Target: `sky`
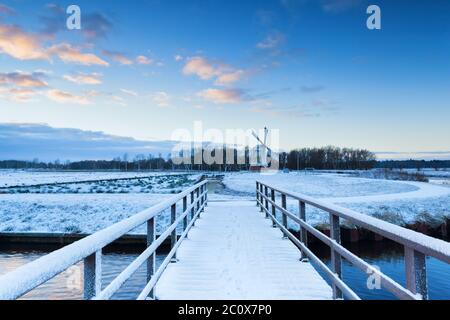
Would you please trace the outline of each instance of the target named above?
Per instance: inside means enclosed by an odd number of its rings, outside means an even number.
[[[281,149],[330,145],[369,149],[383,158],[450,158],[450,19],[450,2],[443,0],[428,1],[302,0],[245,1],[229,0],[139,1],[100,0],[80,1],[0,0],[0,149],[0,157],[32,158],[44,138],[36,128],[44,128],[55,136],[45,143],[56,154],[64,143],[82,137],[80,143],[92,142],[93,150],[99,141],[132,141],[140,146],[142,141],[161,141],[163,150],[177,129],[193,130],[195,121],[201,121],[204,128],[229,129],[269,128],[279,130]],[[366,28],[367,6],[375,3],[381,8],[381,31]],[[76,3],[81,9],[81,30],[68,30],[66,7]],[[35,141],[34,147],[26,143],[13,142],[15,137]],[[100,156],[111,156],[110,150]]]

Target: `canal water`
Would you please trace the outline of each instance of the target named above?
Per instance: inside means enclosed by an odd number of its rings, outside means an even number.
[[[403,247],[387,241],[382,242],[363,242],[355,244],[346,244],[346,247],[369,263],[380,268],[383,272],[401,284],[405,284]],[[69,299],[73,300],[82,299],[83,273],[83,267],[80,263],[70,269],[25,295],[22,299],[31,299],[35,300],[42,299]],[[343,272],[346,283],[363,299],[396,299],[390,293],[375,288],[368,289],[377,283],[371,280],[367,286],[368,275],[353,267],[344,261]],[[435,259],[428,258],[427,263],[430,299],[450,299],[450,266]],[[0,247],[0,275],[15,269],[44,255],[51,251],[42,247],[30,249],[21,248],[9,249]],[[138,256],[136,252],[116,251],[112,252],[106,252],[103,257],[103,284],[107,285]],[[112,299],[135,299],[145,285],[146,277],[145,264],[135,274],[130,280],[125,283],[118,293],[114,295]],[[329,249],[325,247],[314,244],[310,247],[322,260],[329,264]],[[157,266],[161,263],[165,256],[164,254],[157,254]]]

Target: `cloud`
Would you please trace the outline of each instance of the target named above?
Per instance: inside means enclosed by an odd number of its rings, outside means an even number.
[[[196,94],[206,100],[215,104],[234,104],[239,103],[245,100],[244,94],[241,90],[237,89],[207,89]]]
[[[232,84],[240,80],[245,76],[245,72],[242,70],[237,70],[229,73],[225,73],[219,76],[215,82],[215,84],[220,85],[225,85]]]
[[[91,103],[87,97],[73,94],[68,92],[62,91],[56,89],[52,89],[47,91],[46,95],[49,99],[54,101],[58,103],[69,104],[75,104],[86,105]]]
[[[97,85],[102,83],[101,76],[101,74],[97,73],[92,73],[88,74],[84,73],[79,73],[75,75],[64,75],[63,78],[68,81],[78,84],[83,85],[83,84],[88,85]]]
[[[265,50],[272,49],[274,49],[278,47],[285,42],[285,35],[279,32],[274,32],[270,34],[265,38],[265,39],[257,44],[257,48]]]
[[[143,65],[150,65],[154,63],[154,61],[153,60],[148,58],[148,57],[141,55],[137,57],[136,60],[137,63]]]
[[[30,160],[34,158],[38,158],[42,161],[53,161],[57,159],[66,159],[74,161],[85,160],[110,160],[118,156],[128,153],[131,158],[138,154],[152,154],[156,155],[160,153],[166,155],[170,153],[176,143],[171,141],[142,141],[131,138],[116,136],[97,131],[86,131],[78,129],[62,128],[54,128],[44,124],[22,124],[0,123],[0,159]]]
[[[152,99],[156,104],[157,106],[162,107],[169,107],[171,98],[170,95],[165,92],[161,91],[153,94]]]
[[[138,93],[134,91],[126,89],[120,89],[120,91],[126,94],[131,96],[136,97],[138,96]]]
[[[111,21],[101,13],[96,12],[84,15],[83,14],[82,23],[82,32],[85,37],[90,40],[101,38],[105,38],[109,32],[111,32],[113,25]]]
[[[133,63],[133,61],[131,60],[123,54],[119,52],[106,50],[103,50],[103,54],[108,57],[121,64],[122,65],[132,65]]]
[[[117,96],[112,96],[112,98],[113,102],[114,102],[122,106],[126,106],[125,99],[121,98],[123,97]]]
[[[8,25],[0,25],[0,52],[19,60],[48,60],[50,61],[53,56],[56,56],[64,62],[76,63],[86,65],[93,65],[108,66],[109,64],[94,54],[81,52],[79,48],[72,47],[70,44],[64,43],[54,45],[49,48],[45,48],[42,44],[44,40],[41,34],[39,35],[23,31],[20,27]]]
[[[183,60],[183,56],[179,55],[175,55],[174,58],[174,60],[178,62],[178,61],[182,61]]]
[[[4,88],[0,87],[0,98],[4,92],[5,93],[7,94],[6,98],[13,101],[22,103],[31,101],[38,93],[35,91],[31,89],[27,88]]]
[[[89,41],[101,38],[105,38],[113,28],[113,23],[105,16],[101,13],[97,12],[89,13],[85,13],[83,10],[82,15],[82,24],[81,33],[85,39]],[[67,31],[66,26],[66,20],[67,16],[64,7],[54,4],[48,4],[47,7],[48,11],[46,15],[40,17],[40,20],[43,25],[43,29],[42,33],[50,37],[54,37],[58,32]]]
[[[228,85],[236,82],[240,80],[245,76],[246,72],[242,70],[238,70],[231,67],[225,64],[210,61],[202,57],[193,57],[187,61],[183,69],[183,73],[186,75],[194,75],[198,76],[201,80],[210,80],[214,78],[216,79],[215,84],[218,85]]]
[[[63,62],[68,63],[75,63],[84,65],[88,65],[109,66],[109,63],[103,60],[99,57],[94,54],[81,52],[80,49],[74,47],[67,43],[63,43],[61,44],[55,45],[49,48],[48,51],[51,55],[55,55],[59,57]]]
[[[322,86],[316,85],[318,86],[303,86],[300,88],[301,92],[306,93],[314,93],[319,92],[324,90],[324,87]]]
[[[217,67],[207,60],[201,57],[194,57],[189,60],[185,65],[183,69],[183,73],[187,75],[197,75],[200,79],[204,80],[208,80],[220,74]]]
[[[6,5],[0,3],[0,14],[2,14],[11,15],[16,13],[16,11],[10,7]]]
[[[11,56],[19,60],[26,60],[49,59],[49,56],[45,49],[41,45],[41,37],[35,34],[24,32],[19,26],[4,25],[0,25],[0,52]]]
[[[41,88],[49,86],[44,80],[40,79],[43,73],[37,72],[33,73],[15,72],[9,73],[0,73],[0,85],[12,85],[20,87],[29,88]]]

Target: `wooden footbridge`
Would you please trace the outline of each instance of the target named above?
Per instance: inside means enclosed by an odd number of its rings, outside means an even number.
[[[428,299],[426,261],[427,255],[450,264],[450,244],[446,242],[337,206],[259,182],[256,183],[256,204],[252,201],[220,201],[208,202],[207,180],[205,180],[166,201],[72,244],[51,253],[0,277],[0,299],[17,299],[79,262],[84,261],[84,299],[109,300],[137,270],[141,266],[145,264],[147,269],[147,280],[138,296],[137,300],[156,299],[316,299],[359,299],[358,295],[346,284],[342,269],[342,259],[346,260],[361,271],[379,279],[380,286],[400,299]],[[405,251],[405,263],[406,285],[401,285],[342,246],[340,242],[340,225],[343,220],[404,245]],[[102,249],[140,225],[147,225],[147,248],[110,283],[102,285]],[[306,219],[307,205],[327,212],[330,220],[330,237],[309,225]],[[329,246],[331,253],[330,267],[321,261],[308,247],[307,240],[311,235]],[[167,238],[171,240],[171,250],[159,267],[155,267],[155,252]],[[159,216],[170,210],[171,225],[157,238],[155,228]],[[300,238],[296,237],[288,228],[288,220],[300,227]],[[317,270],[322,270],[323,279]]]

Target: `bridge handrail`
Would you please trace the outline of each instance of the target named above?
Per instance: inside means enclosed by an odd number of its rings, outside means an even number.
[[[328,275],[330,271],[338,275],[341,279],[341,256],[365,272],[370,272],[379,276],[383,287],[401,299],[409,299],[428,298],[425,256],[430,256],[450,264],[450,243],[395,225],[367,215],[298,193],[256,181],[256,191],[257,203],[266,214],[276,221],[276,209],[283,214],[283,223],[275,222],[289,238],[294,241],[307,256],[313,255],[307,247],[307,231],[330,247],[332,254],[332,269],[324,270]],[[407,288],[405,288],[340,245],[340,218],[347,220],[358,226],[401,244],[405,247],[405,260],[407,280]],[[330,213],[330,238],[306,222],[305,205],[307,204]],[[287,230],[287,221],[288,217],[300,225],[300,241]],[[288,210],[286,200],[287,196],[299,201],[299,213],[298,217]],[[342,289],[332,278],[334,295],[338,297],[342,295]],[[282,199],[281,207],[275,200],[275,193],[279,193]],[[269,209],[270,203],[272,207],[272,213]],[[315,256],[310,258],[317,260]]]
[[[102,249],[130,231],[142,225],[147,223],[147,249],[132,264],[140,263],[138,267],[148,259],[147,272],[148,282],[155,273],[154,254],[156,250],[169,235],[171,235],[171,247],[174,248],[183,237],[178,240],[176,227],[183,220],[183,232],[194,224],[196,219],[207,204],[207,191],[206,186],[207,180],[204,180],[172,197],[154,206],[102,230],[18,268],[0,277],[0,300],[12,300],[20,297],[81,261],[84,260],[84,299],[91,299],[101,295],[101,253]],[[168,208],[171,208],[171,225],[157,240],[155,230],[157,216]],[[183,212],[180,217],[176,219],[176,204],[183,199]],[[104,294],[104,298],[109,298],[120,286]],[[191,223],[187,224],[189,211],[191,214]],[[191,202],[188,207],[187,200],[190,194]],[[137,268],[133,272],[127,273],[129,278]],[[145,259],[141,260],[144,253]],[[133,268],[127,268],[128,272]],[[171,256],[175,257],[175,253]],[[140,261],[136,262],[141,257]]]

